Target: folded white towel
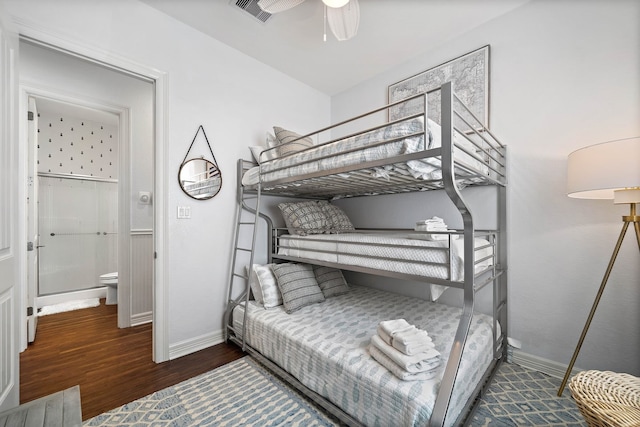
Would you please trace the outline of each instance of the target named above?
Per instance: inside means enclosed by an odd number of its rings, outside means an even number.
[[[417,224],[439,224],[446,225],[443,219],[436,216],[433,217],[429,219],[418,221]]]
[[[410,373],[417,373],[432,370],[440,365],[440,354],[433,346],[430,350],[413,355],[406,355],[384,342],[379,336],[375,335],[371,339],[371,344],[376,347],[401,368]]]
[[[381,321],[378,326],[377,330],[378,334],[387,344],[391,345],[392,336],[396,333],[405,330],[409,330],[415,326],[409,324],[405,319],[396,319],[394,320]]]
[[[410,373],[400,367],[379,349],[373,345],[369,345],[369,352],[374,359],[399,379],[405,381],[410,381],[429,380],[435,378],[439,367],[437,367],[427,371],[416,373]]]
[[[401,331],[393,335],[393,339],[391,343],[392,346],[399,351],[407,355],[412,355],[427,351],[433,347],[433,343],[431,338],[425,330],[414,328],[413,330]]]

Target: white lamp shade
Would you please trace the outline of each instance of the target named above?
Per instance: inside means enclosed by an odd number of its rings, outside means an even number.
[[[568,196],[574,198],[597,199],[614,199],[614,194],[617,203],[636,203],[640,200],[634,201],[640,193],[640,144],[640,137],[635,137],[598,144],[580,149],[571,153],[568,158]],[[633,189],[624,196],[615,195],[615,190]],[[618,191],[620,195],[624,192]]]
[[[358,0],[351,0],[345,5],[338,8],[327,8],[327,19],[331,30],[335,37],[340,41],[348,40],[356,35],[358,30],[359,25],[360,13]]]

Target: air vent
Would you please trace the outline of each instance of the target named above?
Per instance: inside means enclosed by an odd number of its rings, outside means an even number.
[[[261,22],[265,23],[271,18],[271,14],[263,11],[258,5],[258,0],[236,0],[234,2],[236,6],[249,14]]]

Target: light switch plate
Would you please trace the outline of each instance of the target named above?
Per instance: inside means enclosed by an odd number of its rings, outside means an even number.
[[[177,209],[177,218],[180,219],[190,219],[191,217],[191,208],[188,206],[178,206]]]

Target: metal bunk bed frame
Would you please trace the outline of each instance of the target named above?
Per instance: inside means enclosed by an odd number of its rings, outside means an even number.
[[[344,167],[326,172],[317,172],[304,175],[301,180],[309,182],[308,186],[320,191],[291,192],[290,188],[278,188],[278,184],[284,184],[295,181],[300,182],[300,177],[286,178],[268,183],[271,188],[263,189],[262,178],[253,189],[246,188],[240,183],[249,163],[240,159],[238,163],[238,200],[233,252],[229,275],[228,305],[224,316],[225,340],[232,341],[336,417],[349,425],[361,425],[358,421],[329,401],[304,385],[291,375],[247,344],[244,339],[248,309],[244,311],[243,331],[240,339],[233,325],[232,311],[239,304],[248,304],[250,295],[248,275],[236,273],[237,252],[250,252],[249,265],[253,265],[259,217],[267,223],[267,241],[270,247],[267,251],[268,263],[279,256],[273,252],[277,236],[270,217],[260,211],[262,193],[298,197],[325,198],[335,194],[316,183],[323,177],[387,164],[439,155],[441,160],[442,179],[417,182],[410,180],[406,187],[402,182],[392,181],[391,190],[383,189],[378,194],[419,191],[426,189],[443,189],[461,214],[463,222],[464,256],[464,277],[462,282],[451,282],[446,284],[463,290],[462,313],[428,426],[443,426],[454,388],[474,310],[476,292],[489,283],[493,283],[493,307],[494,359],[456,421],[457,426],[469,421],[482,395],[506,353],[507,319],[507,263],[506,206],[506,149],[481,121],[469,111],[453,92],[451,83],[447,82],[439,88],[386,106],[301,137],[305,138],[386,109],[418,97],[424,97],[424,133],[426,142],[427,130],[427,96],[436,91],[441,91],[442,113],[441,119],[442,137],[441,147],[353,166]],[[477,276],[474,271],[474,237],[476,232],[473,217],[456,183],[456,173],[470,172],[468,168],[457,164],[453,154],[454,132],[462,133],[454,124],[454,114],[470,128],[466,133],[473,133],[490,146],[490,152],[480,146],[478,151],[484,158],[463,149],[469,155],[484,162],[488,160],[489,176],[483,176],[483,184],[497,185],[498,250],[492,276],[482,283],[476,283]],[[243,226],[252,228],[251,248],[239,247],[241,230]],[[308,260],[309,262],[375,274],[383,272],[365,268],[352,268],[342,265]],[[454,102],[459,102],[477,124],[471,125],[454,109]],[[236,280],[241,280],[245,283],[240,296],[233,297],[233,285]],[[242,221],[243,210],[253,215],[253,221]],[[352,196],[366,195],[366,191],[359,193],[351,188],[348,194]],[[384,274],[393,277],[407,278],[402,275]],[[501,336],[496,336],[498,325],[501,329]],[[246,202],[255,199],[255,207]],[[485,135],[489,135],[494,143],[489,142]]]

